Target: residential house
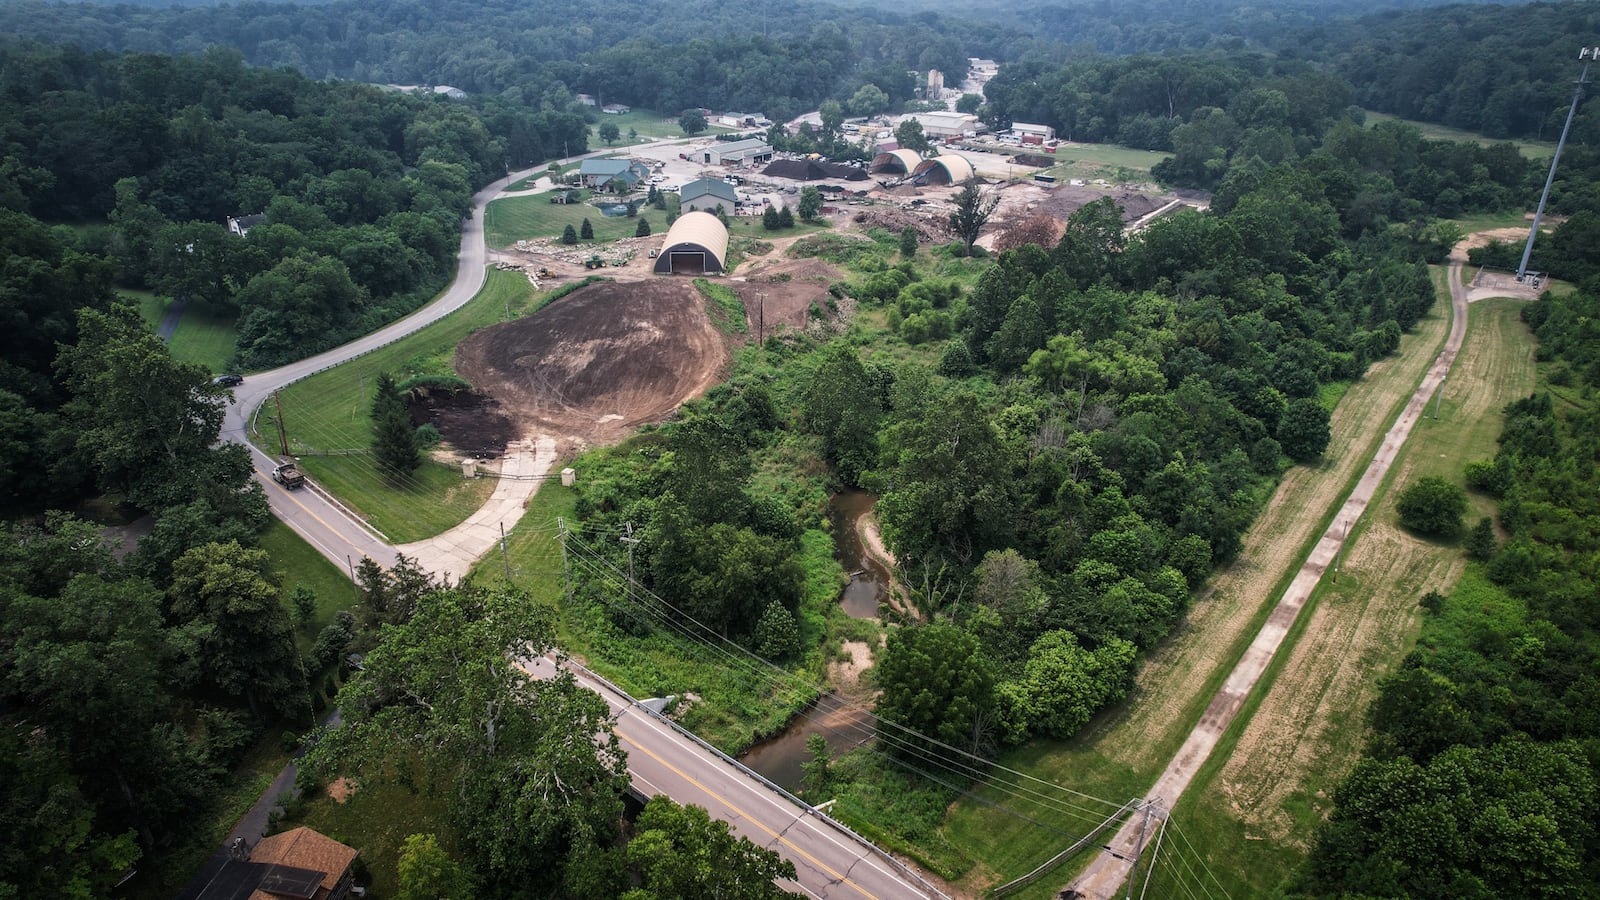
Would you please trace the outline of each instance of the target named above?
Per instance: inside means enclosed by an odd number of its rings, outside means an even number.
[[[226,217],[226,224],[229,232],[243,238],[249,230],[257,225],[265,223],[267,218],[264,212],[236,217],[232,216]]]
[[[626,194],[651,175],[649,167],[644,163],[612,158],[590,158],[582,161],[579,170],[579,177],[583,186],[601,193]]]
[[[693,210],[714,212],[720,204],[729,215],[734,212],[737,201],[736,191],[733,185],[720,179],[703,178],[685,184],[679,191],[680,209],[685,212]]]
[[[180,900],[342,900],[352,894],[353,881],[349,868],[357,855],[356,850],[306,827],[297,828],[264,838],[251,849],[237,843],[230,857],[202,884],[191,883],[180,896]]]

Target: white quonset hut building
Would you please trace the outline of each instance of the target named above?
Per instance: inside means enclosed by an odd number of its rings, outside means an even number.
[[[922,157],[914,151],[905,149],[897,149],[877,154],[871,161],[869,171],[874,174],[897,174],[908,175],[915,171],[922,161]]]
[[[968,160],[961,156],[953,154],[946,154],[920,163],[912,173],[920,182],[931,185],[950,185],[961,184],[976,176],[975,168]]]
[[[654,272],[658,274],[684,274],[697,275],[723,272],[729,240],[727,229],[714,214],[702,211],[691,211],[680,216],[668,230],[664,244],[655,262]]]

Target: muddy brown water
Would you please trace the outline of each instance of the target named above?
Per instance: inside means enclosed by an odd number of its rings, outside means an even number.
[[[780,733],[752,747],[740,759],[746,766],[793,793],[800,789],[803,779],[802,764],[807,760],[806,741],[813,732],[823,735],[834,758],[865,741],[874,730],[868,710],[849,705],[829,694],[792,719]],[[856,618],[876,618],[879,604],[885,600],[890,579],[887,570],[862,547],[858,528],[860,519],[871,512],[878,498],[863,491],[847,491],[834,495],[829,506],[836,546],[836,556],[847,573],[855,573],[841,592],[839,602],[847,614]],[[828,798],[805,798],[816,804]]]

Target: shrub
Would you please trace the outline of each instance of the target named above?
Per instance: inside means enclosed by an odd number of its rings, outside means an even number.
[[[1451,539],[1461,534],[1467,503],[1465,490],[1442,478],[1431,476],[1421,479],[1405,488],[1398,497],[1396,505],[1403,526],[1417,533]]]

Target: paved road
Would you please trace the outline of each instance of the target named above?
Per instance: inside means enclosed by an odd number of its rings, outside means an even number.
[[[817,898],[898,900],[941,896],[900,872],[894,865],[824,819],[767,787],[725,758],[711,753],[657,717],[641,709],[629,696],[569,665],[579,683],[601,695],[610,707],[616,733],[628,756],[628,768],[636,788],[648,795],[665,794],[680,803],[704,806],[714,818],[730,823],[735,833],[776,852],[796,865],[797,878],[791,882],[779,882],[783,888]],[[528,670],[537,677],[554,677],[558,665],[545,656],[531,662]]]
[[[798,879],[788,887],[818,898],[903,898],[937,896],[917,887],[872,850],[758,782],[732,764],[640,710],[627,698],[586,677],[580,681],[606,698],[615,713],[619,738],[628,751],[628,768],[636,786],[648,794],[665,793],[679,802],[705,806],[713,817],[729,822],[737,832],[779,852],[796,864]],[[373,334],[311,358],[250,376],[232,391],[235,402],[227,411],[221,438],[247,445],[274,514],[335,563],[346,567],[366,556],[388,567],[395,561],[395,548],[315,487],[290,492],[270,479],[274,458],[248,444],[248,419],[279,388],[399,339],[463,306],[485,283],[486,251],[482,226],[485,207],[507,184],[536,170],[514,173],[475,194],[473,212],[463,231],[456,278],[442,295],[426,307]]]
[[[1172,808],[1211,753],[1271,661],[1323,575],[1342,550],[1347,535],[1364,512],[1433,394],[1440,388],[1464,340],[1468,318],[1468,292],[1461,280],[1464,252],[1452,253],[1448,275],[1452,298],[1452,323],[1445,345],[1388,433],[1371,463],[1301,567],[1265,623],[1148,795],[1164,809]],[[1071,886],[1087,900],[1111,900],[1126,881],[1139,852],[1142,816],[1133,816]]]

